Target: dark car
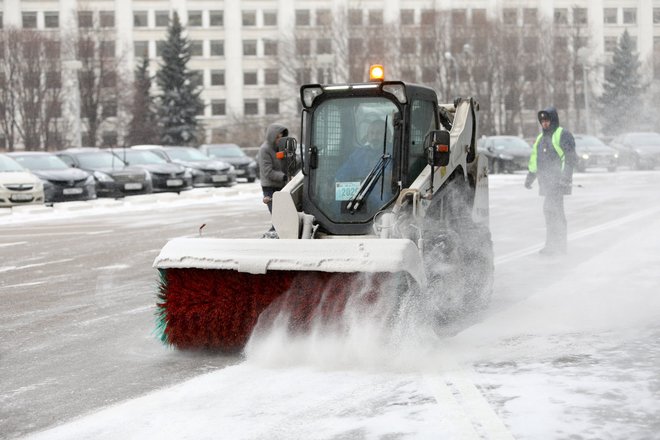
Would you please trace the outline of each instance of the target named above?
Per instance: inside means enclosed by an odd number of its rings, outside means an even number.
[[[575,141],[576,153],[578,157],[577,171],[582,172],[589,168],[607,168],[611,173],[617,169],[618,161],[618,154],[616,150],[606,145],[597,137],[589,135],[575,134],[574,137]]]
[[[152,187],[151,176],[149,172],[140,168],[128,166],[118,157],[109,151],[96,148],[74,148],[58,152],[55,154],[71,167],[77,168],[91,172],[96,182],[96,192],[99,197],[121,197],[128,195],[152,193]]]
[[[498,136],[482,137],[478,143],[478,151],[488,159],[489,168],[492,173],[515,172],[513,171],[524,170],[528,169],[529,158],[531,154],[531,148],[526,141],[516,136],[503,136]]]
[[[628,165],[634,169],[652,169],[660,164],[660,134],[653,132],[633,132],[620,135],[613,139],[610,146],[617,150],[619,154],[619,163]]]
[[[236,184],[236,174],[233,166],[228,163],[211,158],[195,148],[179,146],[163,146],[142,145],[130,147],[131,149],[142,150],[148,150],[153,152],[169,162],[180,164],[190,169],[192,174],[194,187],[223,186],[230,186]]]
[[[15,152],[7,154],[42,180],[44,187],[45,203],[51,203],[55,202],[89,200],[96,198],[96,181],[90,172],[70,167],[62,160],[54,154],[46,152]]]
[[[192,174],[190,170],[182,165],[170,162],[149,150],[140,150],[127,148],[114,150],[116,155],[130,166],[139,167],[148,171],[151,176],[152,186],[153,192],[161,192],[170,191],[177,192],[192,189]]]
[[[234,166],[236,172],[236,176],[240,178],[246,178],[248,182],[254,182],[257,177],[257,162],[246,154],[240,146],[230,143],[225,143],[221,144],[203,144],[198,149],[211,158],[222,160]]]

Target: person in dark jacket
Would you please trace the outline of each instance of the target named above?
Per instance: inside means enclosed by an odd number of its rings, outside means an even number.
[[[545,197],[543,210],[546,224],[546,245],[539,253],[546,255],[566,254],[567,248],[567,223],[564,208],[564,195],[571,194],[573,168],[577,165],[578,160],[575,150],[575,141],[573,135],[567,130],[560,126],[557,111],[553,106],[538,112],[538,117],[542,130],[533,145],[528,167],[529,171],[525,181],[525,187],[531,189],[534,181],[538,177],[540,195]]]
[[[269,210],[272,214],[272,199],[273,193],[283,188],[286,184],[287,178],[284,168],[284,161],[277,159],[276,155],[277,151],[277,142],[283,137],[288,136],[288,130],[285,126],[275,123],[269,126],[266,131],[266,139],[260,147],[258,154],[258,160],[263,197],[264,204],[267,204]]]

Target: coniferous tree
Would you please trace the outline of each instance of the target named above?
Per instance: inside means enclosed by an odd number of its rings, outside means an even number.
[[[161,93],[158,100],[158,113],[161,130],[161,142],[166,145],[193,145],[196,141],[198,125],[196,115],[200,113],[204,106],[200,98],[201,89],[194,85],[193,73],[187,68],[187,64],[191,57],[189,40],[183,35],[183,29],[176,11],[168,28],[168,35],[163,48],[162,63],[156,77]]]
[[[603,129],[606,133],[613,134],[638,128],[643,125],[643,121],[639,119],[639,113],[635,111],[645,89],[639,70],[641,64],[637,53],[635,53],[632,39],[626,30],[622,35],[617,46],[614,51],[611,63],[605,68],[605,80],[603,86],[603,93],[599,100]]]
[[[158,116],[155,111],[153,99],[150,92],[152,82],[148,70],[149,60],[145,57],[140,65],[136,68],[132,109],[132,116],[127,137],[127,141],[129,145],[147,144],[154,144],[160,141],[158,126]]]

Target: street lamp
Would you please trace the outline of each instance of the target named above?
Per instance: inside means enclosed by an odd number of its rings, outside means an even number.
[[[587,73],[589,69],[587,64],[589,55],[587,47],[580,47],[577,52],[577,57],[582,65],[583,69],[583,90],[585,105],[585,114],[586,122],[585,126],[586,134],[591,134],[591,120],[590,107],[589,96],[588,81],[588,77]]]

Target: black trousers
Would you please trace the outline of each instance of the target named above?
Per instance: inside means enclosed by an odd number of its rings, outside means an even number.
[[[263,187],[262,185],[262,190],[264,198],[265,197],[269,197],[271,200],[267,204],[268,209],[271,214],[272,214],[272,199],[273,193],[280,190],[280,188],[272,187]]]
[[[564,209],[564,195],[559,192],[554,192],[545,196],[543,209],[546,223],[546,247],[550,250],[561,252],[566,252],[567,248],[567,222]]]

